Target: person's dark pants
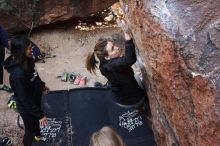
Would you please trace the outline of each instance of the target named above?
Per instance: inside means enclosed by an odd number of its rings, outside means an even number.
[[[4,45],[3,47],[0,43],[0,85],[3,84],[3,65],[5,54],[5,50]]]
[[[40,136],[40,133],[39,120],[37,119],[33,116],[27,113],[20,113],[21,116],[23,120],[25,128],[25,133],[23,138],[23,142],[24,146],[31,146],[32,144],[32,143],[34,136]]]

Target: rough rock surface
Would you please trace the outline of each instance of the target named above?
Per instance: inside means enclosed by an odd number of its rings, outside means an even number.
[[[148,92],[152,114],[153,128],[158,146],[220,146],[220,8],[220,0],[213,0],[209,1],[201,0],[183,0],[179,1],[175,0],[121,0],[126,17],[130,27],[144,65],[143,69],[145,82],[148,86]]]
[[[30,29],[32,26],[35,27],[42,25],[48,24],[59,21],[67,20],[72,18],[89,16],[90,15],[104,10],[105,9],[109,8],[116,0],[85,0],[87,1],[79,0],[31,0],[33,1],[25,0],[20,1],[14,0],[4,0],[0,1],[0,24],[4,26],[8,31],[12,32],[21,31],[25,29]]]

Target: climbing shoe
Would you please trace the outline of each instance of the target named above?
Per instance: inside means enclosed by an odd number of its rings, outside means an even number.
[[[78,74],[75,79],[74,83],[72,84],[76,85],[79,85],[80,81],[82,77],[80,74]]]
[[[42,137],[40,136],[34,136],[34,140],[37,141],[41,141],[42,139]]]
[[[3,137],[5,138],[0,138],[0,146],[12,146],[12,141],[7,137]]]
[[[76,77],[75,73],[69,73],[68,77],[69,75],[69,80],[68,78],[69,82],[73,84],[76,78]]]
[[[81,77],[80,81],[78,85],[80,87],[84,87],[87,83],[87,77]]]
[[[9,108],[14,109],[16,109],[16,103],[14,95],[12,95],[9,100],[7,104]]]
[[[68,80],[68,73],[67,72],[63,72],[63,75],[62,73],[60,80],[61,78],[61,81],[67,82]]]
[[[34,141],[39,142],[45,142],[46,140],[46,138],[41,136],[34,136]]]
[[[100,82],[95,82],[94,85],[94,87],[103,87],[103,84]]]
[[[8,92],[11,93],[13,92],[10,86],[8,86],[4,84],[2,85],[4,86],[0,87],[0,90],[3,90]]]

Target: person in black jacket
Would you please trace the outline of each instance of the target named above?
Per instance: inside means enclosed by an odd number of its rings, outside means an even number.
[[[12,92],[11,88],[8,86],[4,84],[3,83],[3,74],[4,76],[3,71],[3,64],[5,56],[5,48],[8,48],[8,36],[4,29],[1,27],[1,24],[0,27],[0,90],[4,90],[8,92]]]
[[[35,71],[35,66],[34,61],[32,57],[32,46],[31,42],[27,37],[23,36],[15,36],[11,42],[11,55],[5,60],[4,64],[5,70],[6,68],[10,75],[9,80],[14,93],[17,109],[21,116],[23,120],[25,127],[25,133],[23,139],[24,146],[31,146],[34,137],[40,137],[40,127],[38,126],[43,126],[47,124],[47,119],[41,109],[41,100],[43,92],[48,92],[49,88],[45,86],[45,84],[40,78],[36,70]]]
[[[111,85],[112,95],[113,98],[115,102],[121,106],[128,107],[141,105],[144,101],[144,92],[142,88],[138,86],[138,84],[134,76],[134,72],[131,66],[136,62],[135,46],[132,39],[128,32],[128,28],[127,25],[124,20],[123,20],[118,23],[121,27],[124,32],[125,40],[125,51],[123,54],[123,49],[115,45],[113,39],[104,38],[100,38],[94,48],[94,52],[88,55],[86,61],[86,66],[87,70],[91,73],[95,73],[96,68],[97,70],[97,65],[95,65],[99,62],[96,60],[96,56],[99,60],[100,64],[99,63],[99,68],[102,74],[103,75],[107,78]]]

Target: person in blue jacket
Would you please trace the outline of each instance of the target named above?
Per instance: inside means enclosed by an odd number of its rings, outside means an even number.
[[[4,90],[8,92],[12,92],[11,88],[3,83],[4,72],[3,68],[3,64],[5,56],[5,48],[8,48],[8,38],[7,34],[3,28],[2,28],[0,24],[0,90]]]
[[[35,137],[36,141],[41,136],[40,131],[40,126],[43,126],[47,124],[47,119],[42,110],[41,109],[41,101],[43,92],[48,93],[49,89],[41,79],[38,74],[38,73],[35,69],[35,64],[32,55],[32,43],[27,37],[23,36],[15,36],[11,42],[11,55],[5,60],[4,65],[5,69],[9,72],[10,76],[9,77],[10,84],[13,90],[16,102],[16,107],[23,120],[25,127],[25,133],[23,139],[24,146],[31,146],[32,141]]]

